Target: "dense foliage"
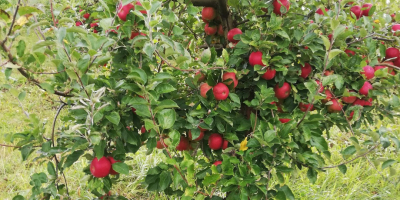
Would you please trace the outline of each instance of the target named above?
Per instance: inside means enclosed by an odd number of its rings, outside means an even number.
[[[292,189],[284,184],[285,175],[306,167],[310,182],[315,182],[318,175],[328,168],[338,168],[346,174],[346,164],[374,152],[376,148],[400,147],[400,143],[395,134],[383,128],[376,132],[370,130],[369,126],[379,119],[387,118],[393,121],[399,110],[400,57],[399,46],[400,24],[399,2],[377,1],[372,4],[344,1],[290,1],[188,0],[166,1],[101,0],[93,2],[48,1],[44,5],[34,2],[2,3],[0,11],[2,62],[7,79],[13,73],[20,73],[35,87],[40,87],[50,95],[59,98],[60,107],[55,115],[50,138],[45,137],[41,120],[30,115],[31,126],[24,132],[12,134],[8,139],[18,145],[24,161],[34,152],[37,160],[47,165],[47,172],[38,172],[31,176],[32,193],[29,199],[67,198],[73,188],[66,188],[64,171],[71,166],[81,157],[91,160],[83,170],[88,176],[88,186],[95,197],[125,199],[112,194],[112,187],[122,174],[128,174],[131,168],[125,162],[128,153],[134,153],[144,145],[148,154],[162,150],[168,159],[148,171],[144,182],[148,191],[156,191],[183,199],[294,199]],[[347,147],[341,152],[344,161],[336,166],[325,166],[330,156],[328,141],[333,126],[349,134]],[[39,38],[30,50],[19,36],[35,32]],[[382,163],[381,167],[395,173],[396,160],[373,160]],[[60,109],[68,109],[68,116],[58,119]],[[19,195],[14,199],[25,199]]]

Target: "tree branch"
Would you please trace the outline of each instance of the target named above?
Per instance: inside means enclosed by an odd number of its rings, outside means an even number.
[[[395,69],[400,70],[400,67],[395,66],[390,64],[384,63],[378,63],[375,65],[380,65],[390,67]]]
[[[240,22],[236,23],[236,25],[240,25],[246,23],[250,21],[251,20],[247,19],[245,20],[244,20]],[[260,15],[256,16],[259,18],[260,17],[268,17],[271,15],[265,14],[264,15]]]
[[[352,159],[341,163],[341,164],[330,166],[328,166],[320,168],[318,169],[322,169],[335,168],[341,165],[343,165],[351,162],[361,157],[364,157],[365,156],[374,150],[379,144],[376,144],[376,145],[371,148],[371,149],[364,153],[357,156]]]
[[[10,36],[14,25],[17,13],[18,13],[19,7],[21,0],[18,0],[17,6],[15,12],[13,16],[12,22],[9,29],[7,36],[5,38],[2,43],[5,44],[6,40],[7,42],[8,36]]]

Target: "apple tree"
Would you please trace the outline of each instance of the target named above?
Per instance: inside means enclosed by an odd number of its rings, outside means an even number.
[[[144,147],[149,155],[160,150],[166,155],[164,161],[148,171],[144,183],[147,190],[183,199],[294,199],[293,189],[285,185],[285,175],[306,168],[308,177],[313,184],[320,174],[331,168],[338,168],[346,174],[346,165],[362,156],[368,162],[377,150],[393,146],[398,149],[400,144],[396,134],[384,128],[376,132],[368,128],[378,120],[386,119],[394,122],[399,111],[400,25],[399,1],[375,1],[371,3],[346,0],[339,1],[247,0],[158,0],[136,1],[131,0],[65,1],[25,1],[17,0],[2,5],[0,42],[3,68],[6,80],[14,73],[20,73],[32,87],[39,87],[59,104],[51,130],[44,130],[40,119],[30,116],[31,125],[24,132],[13,134],[9,139],[17,144],[24,160],[34,155],[39,162],[47,166],[47,172],[37,172],[31,176],[32,191],[28,199],[70,198],[75,188],[68,188],[65,171],[81,157],[88,159],[87,167],[82,170],[87,174],[88,188],[96,198],[125,198],[111,193],[114,184],[132,169],[125,162],[128,155]],[[349,142],[342,152],[343,162],[333,166],[326,165],[331,156],[329,142],[332,126],[347,134]],[[395,160],[380,160],[382,168],[394,172]],[[23,37],[33,32],[37,33],[37,40],[29,47]],[[67,117],[58,118],[61,109],[68,109]]]

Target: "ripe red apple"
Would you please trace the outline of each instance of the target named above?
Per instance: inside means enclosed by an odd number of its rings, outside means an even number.
[[[209,90],[212,89],[212,86],[211,86],[206,83],[202,83],[200,86],[200,94],[203,98],[207,98],[207,95],[206,95]]]
[[[328,112],[333,113],[335,113],[340,112],[343,106],[343,104],[336,99],[335,98],[331,100],[332,104],[330,105],[328,105]]]
[[[370,99],[368,101],[361,99],[357,98],[356,101],[351,105],[355,106],[353,105],[368,106],[372,106],[372,98],[368,98]]]
[[[278,99],[282,100],[285,99],[289,96],[291,91],[291,87],[289,83],[285,82],[284,83],[281,88],[280,86],[279,88],[279,82],[274,88],[275,95]]]
[[[118,17],[123,21],[126,21],[126,18],[129,13],[131,9],[134,10],[134,5],[131,3],[127,4],[126,5],[121,7],[118,13]]]
[[[310,48],[308,46],[304,46],[304,49],[308,50]]]
[[[98,30],[94,29],[93,32],[94,33],[98,33]]]
[[[322,104],[323,102],[324,104],[330,101],[333,97],[333,94],[329,91],[331,90],[326,90],[324,91],[326,98],[322,100]]]
[[[279,113],[283,113],[283,112],[282,108],[280,104],[276,102],[272,102],[269,104],[276,105],[277,109]]]
[[[214,150],[218,150],[221,149],[221,148],[223,144],[224,139],[223,138],[220,134],[216,133],[212,133],[214,134],[211,134],[208,140],[208,144],[210,148]]]
[[[225,72],[223,75],[222,80],[224,81],[230,79],[232,80],[224,83],[231,86],[232,82],[234,83],[234,87],[235,89],[238,84],[238,81],[236,77],[236,74],[233,72]]]
[[[360,72],[360,74],[363,74],[366,78],[368,80],[372,79],[374,76],[374,72],[375,72],[373,68],[372,67],[367,65],[368,66],[363,67],[363,71]]]
[[[287,13],[290,7],[290,4],[289,0],[274,0],[273,3],[273,8],[274,6],[273,12],[277,15],[283,15]],[[285,13],[281,13],[281,9],[282,5],[286,8],[286,12]]]
[[[318,93],[319,93],[323,92],[324,88],[322,82],[321,82],[318,80],[316,80],[317,85],[318,83],[319,88],[318,89]]]
[[[332,41],[333,35],[332,33],[328,35],[329,40]]]
[[[145,10],[139,10],[139,12],[141,12],[143,14],[147,14],[147,11]],[[143,5],[138,1],[137,0],[135,4],[141,6]]]
[[[180,139],[180,141],[177,147],[176,146],[176,150],[181,151],[188,150],[190,148],[189,141],[185,136],[181,136]]]
[[[140,35],[145,36],[146,36],[146,34],[137,32],[136,31],[132,31],[131,34],[130,39],[136,38],[135,37]]]
[[[290,121],[291,119],[284,118],[280,118],[279,121],[282,123],[286,123]]]
[[[334,74],[334,70],[329,70],[331,71],[327,70],[324,72],[325,77],[326,76],[333,75]]]
[[[262,61],[262,57],[263,53],[260,51],[256,51],[258,52],[252,52],[249,57],[249,64],[252,66],[258,65],[265,66]]]
[[[218,29],[217,33],[219,36],[223,36],[224,34],[223,26],[220,24],[219,26],[218,24]]]
[[[385,59],[389,59],[397,57],[397,58],[400,57],[400,53],[399,49],[392,47],[388,48],[387,48],[386,52],[386,56]]]
[[[350,9],[350,10],[356,17],[356,19],[359,19],[362,15],[361,7],[357,5],[356,6],[352,6]]]
[[[142,126],[141,129],[141,133],[143,134],[147,132],[147,129],[146,131],[145,126]]]
[[[199,76],[198,75],[200,76],[198,80],[198,82],[201,82],[205,80],[206,78],[206,76],[200,71],[199,71],[195,73],[195,76]]]
[[[109,173],[111,168],[111,164],[110,160],[103,156],[103,157],[99,159],[98,160],[96,156],[92,161],[90,165],[90,170],[91,174],[95,177],[100,178],[106,177]]]
[[[197,127],[201,130],[200,131],[204,132],[209,130],[208,129],[204,129],[199,126]]]
[[[231,43],[235,43],[239,42],[239,40],[235,40],[234,37],[234,36],[238,34],[242,34],[242,32],[239,28],[235,28],[233,29],[232,29],[228,32],[227,37],[228,41],[233,42]]]
[[[301,111],[306,112],[308,109],[308,111],[312,111],[314,107],[313,106],[312,104],[306,104],[302,102],[300,102],[299,107]]]
[[[394,12],[392,15],[391,13],[392,22],[393,22],[397,21],[395,20],[396,14]]]
[[[202,10],[202,19],[208,22],[212,20],[216,17],[216,12],[214,8],[212,7],[204,7]]]
[[[222,165],[222,161],[215,161],[213,164],[216,166],[220,165],[221,163]]]
[[[82,22],[78,21],[74,24],[77,26],[79,26],[83,25]]]
[[[359,91],[360,94],[367,96],[369,92],[370,89],[374,89],[373,88],[372,84],[367,81],[363,84],[363,85]]]
[[[222,149],[225,150],[228,146],[228,141],[226,140],[224,140],[222,145]]]
[[[116,175],[119,174],[119,173],[112,169],[112,165],[117,162],[121,162],[118,160],[116,160],[111,156],[106,157],[108,158],[111,164],[111,168],[109,173],[112,175]]]
[[[352,120],[353,118],[354,112],[353,110],[347,118],[348,120]]]
[[[228,97],[229,93],[229,89],[226,85],[222,83],[218,83],[218,84],[214,86],[213,91],[214,96],[216,100],[224,100]]]
[[[305,63],[305,65],[301,67],[301,74],[300,76],[305,79],[306,78],[307,78],[312,71],[312,69],[311,65],[310,65],[307,63]]]
[[[164,147],[160,139],[159,141],[158,139],[156,147],[158,149],[164,149]],[[169,146],[165,144],[165,147],[167,147]]]
[[[90,26],[91,28],[96,27],[98,27],[98,23],[91,23]]]
[[[89,19],[90,15],[89,13],[86,13],[82,16],[86,19]]]
[[[371,8],[373,5],[369,3],[365,3],[362,7],[364,9],[366,9],[362,11],[362,15],[365,16],[369,16],[369,12]]]
[[[392,31],[394,36],[400,36],[400,24],[396,24],[392,26]]]
[[[380,69],[388,68],[386,69],[388,69],[388,73],[392,75],[395,75],[396,74],[394,70],[391,68],[389,68],[385,66],[375,66],[374,69],[375,72]],[[393,63],[392,64],[393,66]]]
[[[324,14],[321,8],[318,8],[316,11],[316,13],[320,15],[324,15]],[[325,8],[325,11],[327,12],[330,10],[327,8]]]
[[[276,70],[274,69],[267,68],[266,71],[261,77],[262,78],[266,80],[270,80],[274,78],[276,74]]]
[[[348,97],[344,96],[343,95],[342,100],[343,102],[349,104],[354,103],[352,102],[356,101],[357,97],[355,96],[346,96]],[[354,90],[350,90],[349,92],[356,92]]]
[[[392,65],[394,65],[398,67],[400,67],[400,57],[399,57],[395,60],[394,60]]]
[[[344,51],[349,57],[356,55],[355,54],[355,52],[351,50],[347,49]]]
[[[206,24],[204,29],[206,34],[209,35],[214,35],[217,31],[217,26],[213,25],[209,26],[208,22],[207,24]]]
[[[198,141],[202,140],[204,136],[204,132],[202,131],[201,131],[199,136],[194,140],[192,141]],[[191,130],[189,130],[188,135],[189,139],[192,140],[192,137]]]

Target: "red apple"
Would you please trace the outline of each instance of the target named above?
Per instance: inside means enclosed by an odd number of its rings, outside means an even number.
[[[343,104],[336,99],[335,98],[331,100],[332,104],[330,105],[328,105],[328,112],[333,113],[335,113],[340,112],[343,106]]]
[[[347,49],[344,51],[349,57],[350,55],[350,57],[355,55],[355,52],[351,50]]]
[[[228,141],[226,140],[223,141],[222,149],[225,150],[228,146]]]
[[[308,46],[304,46],[304,49],[308,50],[310,48]]]
[[[316,13],[320,15],[324,15],[324,14],[321,8],[318,8],[316,11]],[[330,10],[327,8],[325,8],[325,11],[327,12]]]
[[[134,5],[132,3],[128,3],[130,4],[127,4],[121,7],[118,13],[118,17],[123,21],[126,21],[126,18],[129,13],[131,9],[134,10]]]
[[[227,37],[228,41],[233,42],[231,43],[235,43],[239,42],[239,40],[235,40],[234,37],[234,36],[238,34],[242,34],[242,32],[239,28],[235,28],[233,29],[232,29],[228,32]]]
[[[368,101],[361,99],[357,98],[356,101],[351,105],[355,106],[353,105],[368,106],[372,106],[372,99],[371,97]]]
[[[330,101],[333,97],[333,94],[329,91],[331,90],[326,90],[324,91],[326,98],[322,100],[322,104],[323,102],[324,104]]]
[[[201,82],[205,80],[206,78],[206,77],[201,71],[197,71],[199,72],[196,72],[195,76],[200,76],[198,80],[198,82]]]
[[[212,89],[212,86],[211,86],[206,83],[202,83],[200,86],[200,94],[203,98],[207,98],[207,95],[206,95],[209,90]]]
[[[318,89],[318,93],[319,93],[323,92],[324,88],[323,84],[321,84],[323,83],[318,80],[316,80],[317,85],[318,83],[319,88]]]
[[[158,139],[156,147],[158,149],[164,149],[164,147],[160,139],[159,141]],[[167,147],[169,146],[165,144],[165,147]]]
[[[218,83],[218,84],[214,86],[213,91],[214,96],[216,100],[224,100],[228,97],[229,93],[229,89],[226,85],[222,83]]]
[[[396,14],[394,12],[392,15],[391,13],[392,22],[393,22],[397,21],[395,20]]]
[[[356,20],[357,19],[361,18],[362,14],[361,7],[357,5],[353,6],[350,8],[350,11],[356,16]]]
[[[333,75],[334,74],[334,70],[328,71],[330,70],[326,70],[324,73],[325,76]]]
[[[119,173],[112,169],[112,165],[117,162],[121,162],[118,160],[116,160],[111,156],[106,157],[108,158],[111,164],[111,168],[109,173],[112,175],[116,175],[119,174]]]
[[[385,59],[389,59],[397,57],[397,58],[400,57],[400,53],[399,49],[392,47],[388,48],[387,48],[386,52],[386,56]]]
[[[236,77],[236,74],[233,72],[225,72],[223,75],[222,80],[224,81],[230,79],[232,80],[224,83],[231,86],[232,82],[234,83],[234,87],[235,89],[238,84],[238,81]]]
[[[176,150],[181,151],[188,150],[190,148],[189,141],[185,136],[181,136],[180,139],[180,141],[177,147],[176,146]]]
[[[328,35],[329,40],[332,41],[333,35],[332,33]]]
[[[221,163],[222,165],[222,161],[215,161],[213,164],[216,166],[220,165]]]
[[[147,129],[146,131],[145,126],[142,126],[141,129],[141,133],[143,134],[147,132]]]
[[[284,118],[280,118],[279,121],[282,123],[286,123],[290,121],[291,119]]]
[[[306,78],[307,78],[312,71],[312,69],[311,65],[310,65],[307,63],[305,63],[305,65],[301,67],[301,74],[300,76],[305,79]]]
[[[143,14],[147,14],[147,11],[145,10],[139,10],[139,12],[141,12]],[[135,4],[141,6],[143,5],[138,1],[137,0]]]
[[[400,36],[400,24],[396,24],[392,26],[392,29],[393,35],[398,36]]]
[[[212,20],[216,17],[216,12],[214,8],[212,7],[204,7],[202,11],[202,19],[208,22]]]
[[[313,105],[311,104],[306,104],[302,102],[299,104],[299,106],[300,110],[304,112],[306,112],[308,109],[308,111],[312,111],[313,109]]]
[[[260,77],[266,80],[270,80],[274,78],[276,74],[276,70],[274,69],[267,68],[265,74]]]
[[[273,3],[273,8],[274,6],[273,12],[277,15],[283,15],[287,13],[290,7],[290,3],[289,0],[274,0]],[[281,8],[283,5],[286,9],[287,10],[283,13],[281,13]]]
[[[397,59],[393,61],[392,65],[394,65],[398,67],[400,67],[400,57],[397,58]]]
[[[354,112],[353,110],[347,118],[348,120],[352,120],[353,118]]]
[[[90,15],[89,13],[86,13],[82,16],[86,19],[89,19]]]
[[[96,27],[98,27],[98,23],[91,23],[90,26],[91,28]]]
[[[79,26],[83,25],[82,22],[78,21],[74,24],[77,26]]]
[[[201,130],[200,131],[204,132],[209,130],[208,129],[204,129],[199,126],[197,127]]]
[[[363,71],[360,72],[360,74],[363,74],[366,78],[368,80],[372,79],[374,76],[374,72],[375,72],[373,68],[372,67],[367,65],[368,66],[363,67]]]
[[[289,96],[291,91],[291,87],[289,83],[285,82],[284,83],[281,88],[280,86],[279,88],[279,82],[274,88],[275,95],[278,99],[282,100],[285,99]]]
[[[132,31],[131,34],[130,39],[134,39],[136,37],[140,35],[145,36],[146,36],[146,34],[137,32],[136,31]]]
[[[346,96],[348,97],[344,96],[343,95],[342,100],[343,102],[349,104],[354,103],[352,102],[356,101],[357,97],[355,96]],[[356,92],[354,90],[350,90],[349,92]]]
[[[389,68],[385,66],[375,66],[374,69],[375,72],[380,69],[388,68],[386,69],[388,69],[388,73],[392,75],[395,75],[396,74],[392,68]],[[393,63],[392,64],[393,66]]]
[[[283,113],[283,112],[282,108],[280,104],[276,102],[272,102],[269,104],[276,105],[277,109],[279,113]]]
[[[210,148],[214,150],[218,150],[221,149],[221,148],[223,144],[224,139],[223,138],[220,134],[216,133],[212,133],[214,134],[211,134],[208,140],[208,144]]]
[[[249,57],[249,64],[252,66],[258,65],[265,66],[262,61],[262,57],[263,53],[260,51],[256,51],[258,52],[252,52]]]
[[[90,165],[90,171],[93,176],[97,178],[101,178],[106,177],[109,173],[111,168],[111,164],[110,160],[103,156],[103,157],[98,160],[96,156],[92,161]]]
[[[201,131],[199,136],[194,140],[192,141],[198,141],[202,140],[204,136],[204,132],[202,131]],[[189,130],[188,135],[189,139],[192,140],[192,137],[191,130]]]
[[[94,29],[93,32],[94,33],[98,33],[98,30]]]
[[[365,16],[369,16],[369,12],[371,8],[373,5],[369,3],[365,3],[362,7],[364,9],[366,9],[362,11],[362,15]]]
[[[209,26],[208,22],[207,24],[206,24],[204,29],[206,34],[209,35],[214,35],[217,31],[217,27],[215,25]]]
[[[219,36],[223,36],[224,34],[223,26],[220,24],[219,26],[218,24],[218,29],[217,33]]]
[[[363,84],[363,85],[359,91],[360,94],[367,96],[369,92],[369,90],[373,89],[373,88],[372,84],[367,81]]]

